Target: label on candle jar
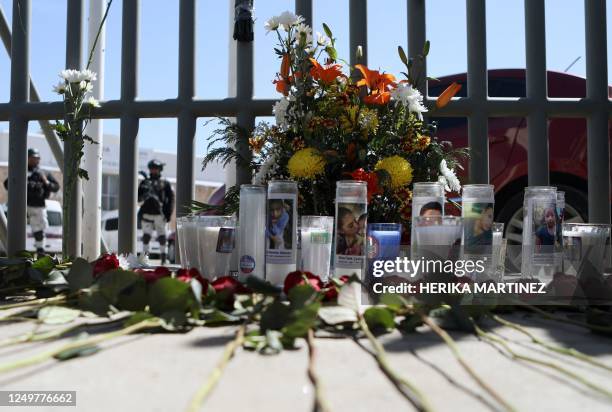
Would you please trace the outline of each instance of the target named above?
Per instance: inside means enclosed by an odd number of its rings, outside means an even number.
[[[252,273],[255,268],[256,263],[254,258],[248,255],[245,255],[240,258],[240,271],[243,273],[247,274]]]
[[[297,218],[296,203],[297,199],[295,194],[285,193],[272,193],[268,194],[267,209],[266,244],[266,264],[295,264],[296,260],[297,238],[297,230],[296,226]]]
[[[219,253],[232,253],[235,247],[235,229],[231,228],[220,228],[218,237],[217,241],[216,252]]]
[[[336,259],[336,268],[358,269],[363,268],[365,257],[367,214],[367,204],[361,203],[349,203],[339,202],[337,210],[336,229],[336,241],[335,245]]]

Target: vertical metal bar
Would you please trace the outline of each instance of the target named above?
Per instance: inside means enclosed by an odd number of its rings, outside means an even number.
[[[63,171],[63,149],[60,141],[53,130],[48,120],[39,120],[39,124],[43,133],[52,152],[56,162],[61,171]],[[10,29],[2,8],[0,8],[0,37],[9,56],[11,55],[11,39],[12,37]],[[40,98],[34,83],[30,75],[30,102],[40,102]]]
[[[534,103],[533,108],[527,118],[528,140],[528,179],[529,185],[549,185],[549,157],[547,117],[545,112],[547,95],[546,50],[545,27],[545,0],[525,0],[524,4],[525,10],[526,71],[526,96]]]
[[[367,65],[367,0],[350,0],[349,5],[349,44],[350,62],[351,66],[358,64],[362,64]],[[360,45],[362,49],[362,57],[357,57],[357,49]]]
[[[118,247],[120,253],[133,253],[136,249],[136,212],[137,200],[138,136],[139,120],[134,114],[124,111],[120,119],[120,153],[119,176],[119,242]],[[121,98],[122,104],[127,104],[135,100],[137,92],[138,40],[139,10],[139,0],[123,1],[122,14]]]
[[[25,249],[26,225],[26,217],[27,153],[27,137],[28,123],[27,119],[19,117],[17,113],[12,113],[9,128],[9,155],[8,178],[9,187],[8,208],[10,215],[7,226],[8,236],[7,255],[10,256],[21,250]],[[27,102],[29,94],[29,45],[30,23],[30,0],[13,0],[12,31],[11,80],[10,103],[15,106]]]
[[[468,119],[468,142],[471,152],[469,167],[469,177],[471,183],[489,183],[489,156],[488,133],[488,114],[486,109],[487,99],[487,69],[486,46],[486,11],[485,0],[467,0],[467,39],[468,71],[467,75],[468,97],[473,103],[474,109]]]
[[[425,0],[407,0],[408,35],[408,54],[409,58],[413,58],[420,54],[426,41],[426,25]],[[424,96],[426,96],[426,62],[424,61],[419,65],[415,63],[413,67],[421,74],[417,84],[415,85]]]
[[[236,119],[237,125],[244,130],[249,131],[253,129],[255,121],[255,116],[249,108],[249,105],[253,98],[253,86],[254,82],[253,63],[253,42],[243,41],[236,41],[237,51],[237,67],[236,73],[237,77],[236,82],[237,86],[236,97],[240,107]],[[252,174],[248,164],[236,164],[236,184],[250,183],[252,179]],[[235,148],[248,163],[252,157],[252,153],[249,147],[247,139],[240,139]]]
[[[312,0],[296,0],[295,5],[296,14],[301,15],[304,19],[306,24],[312,27],[313,21],[313,7]]]
[[[606,16],[606,0],[585,0],[585,26],[587,86],[587,98],[598,103],[597,108],[587,119],[587,140],[588,178],[589,186],[588,195],[589,221],[595,223],[610,223],[611,219],[610,212],[610,154],[608,108],[608,87],[607,80],[608,74],[607,59]]]
[[[195,28],[196,5],[195,0],[181,0],[179,11],[179,75],[178,80],[179,100],[186,105],[178,117],[177,146],[176,215],[181,216],[187,214],[189,205],[194,196],[194,143],[196,128],[196,118],[187,108],[195,93],[195,51],[196,45]]]
[[[67,5],[66,57],[66,68],[80,70],[82,57],[82,42],[83,0],[68,0]],[[66,240],[67,244],[67,254],[72,257],[77,257],[81,255],[81,242],[82,204],[82,190],[81,181],[77,176],[74,180],[70,189],[72,194],[71,203],[66,207],[67,215],[63,218],[68,220],[69,235]],[[75,157],[74,149],[70,142],[64,142],[64,171],[69,170],[71,166],[68,162]],[[69,178],[67,173],[63,173],[63,184],[65,188],[69,184]]]

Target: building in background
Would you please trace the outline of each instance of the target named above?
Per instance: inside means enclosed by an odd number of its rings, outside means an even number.
[[[105,135],[103,141],[103,152],[102,167],[103,171],[101,204],[103,213],[118,209],[119,183],[119,137],[114,135]],[[226,173],[222,166],[218,164],[209,165],[203,172],[201,169],[202,157],[195,157],[194,161],[195,179],[195,201],[207,202],[214,192],[225,190],[225,179]],[[175,153],[163,152],[148,148],[139,148],[138,169],[147,172],[147,163],[152,159],[157,159],[165,163],[163,176],[170,181],[174,189],[176,180],[176,166],[177,158]],[[40,168],[51,172],[61,185],[62,179],[60,170],[46,141],[42,134],[28,134],[28,146],[38,149],[41,154]],[[0,183],[8,177],[8,155],[9,140],[8,131],[0,131]],[[0,191],[0,204],[7,203],[7,191],[2,187]],[[51,199],[58,200],[61,204],[62,190],[52,195]]]

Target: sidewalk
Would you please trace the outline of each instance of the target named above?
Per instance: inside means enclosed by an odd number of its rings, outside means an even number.
[[[65,410],[104,411],[184,411],[192,396],[214,368],[227,342],[232,339],[234,327],[197,328],[186,334],[162,334],[129,336],[113,341],[93,356],[64,362],[53,361],[0,376],[0,390],[77,390],[77,407]],[[218,385],[206,401],[202,411],[312,411],[313,390],[306,374],[308,350],[304,342],[300,342],[302,348],[275,356],[263,356],[240,349],[228,365]],[[463,333],[451,333],[465,359],[485,381],[519,411],[608,411],[612,409],[611,401],[549,369],[509,359],[489,344]],[[434,333],[422,328],[419,333],[404,336],[394,333],[379,338],[384,345],[393,368],[424,392],[435,409],[441,411],[470,411],[491,410],[485,405],[494,403],[456,361],[449,349]],[[332,411],[396,411],[414,409],[379,369],[374,358],[365,351],[370,347],[367,340],[354,341],[349,339],[316,338],[316,368]],[[580,350],[612,366],[612,347],[610,338],[596,336],[576,327],[518,314],[503,317],[528,326],[530,331],[545,340]],[[612,391],[612,373],[531,344],[529,338],[511,329],[500,327],[492,331],[511,340],[513,350],[542,360],[553,361]],[[0,348],[0,363],[38,353],[58,344],[36,344]],[[31,324],[1,325],[3,338],[31,330]],[[58,411],[63,409],[56,407],[47,410]]]

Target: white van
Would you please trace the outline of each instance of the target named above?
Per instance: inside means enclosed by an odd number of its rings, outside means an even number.
[[[62,209],[60,204],[58,201],[46,199],[45,202],[47,213],[47,217],[49,225],[45,232],[44,249],[46,253],[62,253]],[[34,245],[35,240],[28,220],[26,230],[26,250],[31,251],[35,251],[36,249]],[[3,211],[7,216],[7,220],[11,218],[7,214],[8,208],[6,204],[1,205]],[[6,248],[0,239],[0,252],[4,254],[6,253]]]
[[[103,213],[101,221],[101,232],[109,252],[117,252],[118,248],[118,210],[114,210]],[[174,233],[169,230],[166,234],[168,249],[168,259],[170,263],[174,263]],[[153,258],[159,258],[160,254],[160,248],[159,243],[156,239],[157,235],[154,235],[149,244],[149,255]],[[137,253],[142,253],[143,248],[142,241],[141,221],[137,218]]]

